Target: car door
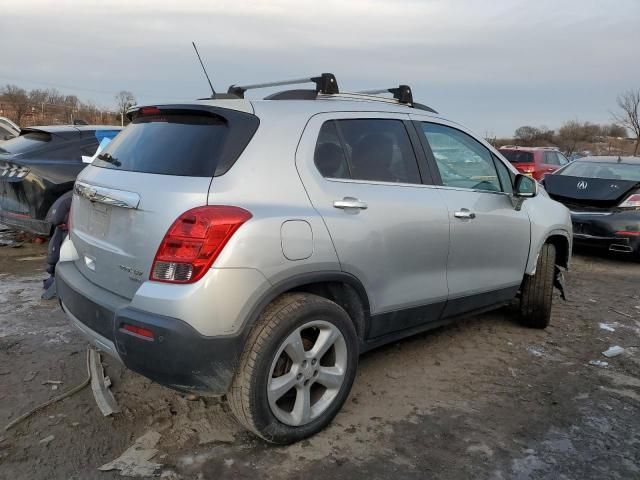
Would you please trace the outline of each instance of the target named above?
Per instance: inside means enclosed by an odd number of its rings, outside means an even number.
[[[357,278],[367,291],[372,316],[368,336],[376,337],[439,319],[447,298],[446,266],[449,244],[449,221],[446,207],[439,192],[426,186],[430,177],[418,137],[407,115],[397,114],[340,112],[313,116],[306,127],[296,155],[296,165],[313,206],[323,218],[333,241],[342,269]]]
[[[543,157],[542,174],[540,180],[542,180],[546,174],[552,173],[559,169],[561,164],[557,155],[555,151],[545,151]]]
[[[440,185],[439,189],[447,205],[450,221],[450,244],[447,268],[449,299],[445,312],[449,316],[485,307],[512,298],[516,293],[522,281],[529,250],[530,238],[530,222],[526,211],[515,209],[511,196],[514,173],[481,142],[457,126],[423,121],[415,122]]]

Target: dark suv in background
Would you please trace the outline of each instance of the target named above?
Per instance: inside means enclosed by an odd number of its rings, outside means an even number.
[[[95,154],[101,141],[105,138],[113,138],[122,128],[114,126],[48,126],[24,128],[17,137],[0,143],[0,223],[36,234],[49,236],[53,227],[47,218],[52,205],[57,199],[71,191],[77,176]]]
[[[557,149],[549,147],[531,147],[509,146],[504,146],[499,149],[501,154],[515,166],[517,170],[526,175],[530,176],[539,181],[543,179],[547,174],[554,172],[563,166],[569,163],[569,160],[560,152]]]

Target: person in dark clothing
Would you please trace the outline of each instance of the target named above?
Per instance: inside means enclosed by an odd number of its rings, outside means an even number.
[[[46,272],[50,275],[43,283],[44,292],[41,297],[44,299],[51,299],[56,296],[55,279],[55,268],[60,256],[60,248],[64,239],[68,232],[68,223],[72,197],[72,192],[68,192],[56,200],[52,206],[47,219],[52,225],[54,229],[48,245],[47,262]]]

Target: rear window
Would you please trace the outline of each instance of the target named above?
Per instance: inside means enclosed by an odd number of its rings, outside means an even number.
[[[51,134],[44,132],[32,132],[7,140],[0,145],[0,153],[21,154],[36,150],[46,145],[51,139]]]
[[[314,160],[317,168],[324,177],[399,183],[421,183],[417,161],[406,129],[402,121],[390,119],[345,119],[325,122],[321,128],[315,150]]]
[[[640,181],[640,165],[619,163],[594,162],[586,161],[575,161],[557,173],[560,175],[589,178],[617,180]]]
[[[93,165],[106,168],[146,173],[180,176],[209,177],[225,173],[232,165],[253,136],[258,125],[258,118],[252,115],[218,108],[226,112],[224,116],[200,111],[163,111],[162,113],[135,117],[131,123],[115,137],[104,151],[94,160]]]
[[[500,150],[500,152],[509,162],[514,163],[534,163],[534,156],[532,152],[513,150]]]

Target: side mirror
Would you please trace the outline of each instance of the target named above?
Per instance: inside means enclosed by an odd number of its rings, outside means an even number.
[[[514,196],[524,199],[529,198],[535,197],[538,193],[538,183],[532,178],[528,176],[522,174],[518,174],[515,179],[514,192]]]

